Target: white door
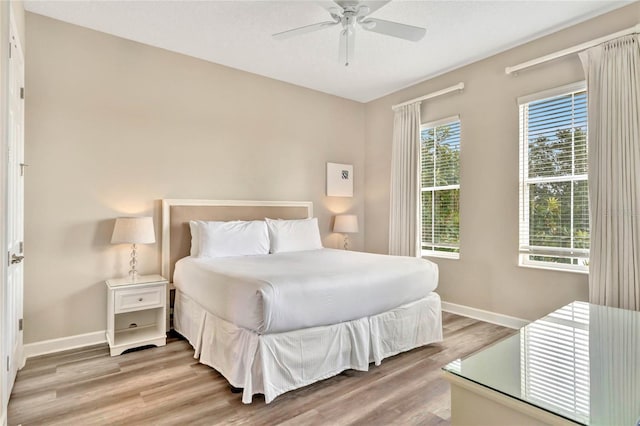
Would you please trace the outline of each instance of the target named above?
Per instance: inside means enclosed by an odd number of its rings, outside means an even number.
[[[18,370],[24,363],[22,345],[23,286],[23,248],[24,172],[24,67],[23,54],[12,13],[11,12],[10,40],[11,44],[8,74],[9,85],[8,90],[8,119],[7,123],[8,139],[7,188],[7,216],[6,231],[7,241],[6,260],[8,264],[4,305],[4,349],[3,366],[7,372],[7,378],[3,394],[6,401],[2,401],[5,408]]]

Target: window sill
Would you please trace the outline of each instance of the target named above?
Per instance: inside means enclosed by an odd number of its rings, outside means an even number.
[[[444,252],[422,251],[421,256],[421,257],[426,258],[438,258],[454,260],[459,260],[460,258],[460,254],[458,253]]]
[[[577,274],[588,275],[589,273],[588,268],[587,270],[579,269],[572,269],[564,267],[555,266],[549,265],[529,264],[519,263],[518,266],[523,268],[538,269],[558,272],[577,273]]]

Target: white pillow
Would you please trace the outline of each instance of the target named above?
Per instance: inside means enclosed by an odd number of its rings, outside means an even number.
[[[277,253],[319,249],[323,248],[319,231],[317,218],[304,219],[300,220],[275,220],[266,218],[265,220],[269,231],[269,236],[271,244],[270,249],[271,253]]]
[[[190,255],[193,257],[199,257],[200,246],[199,223],[203,221],[197,221],[191,220],[189,223],[191,235],[191,246]]]
[[[198,221],[199,239],[199,257],[209,257],[207,258],[238,256],[269,254],[269,237],[265,221],[231,221],[227,222],[213,221],[206,222]]]

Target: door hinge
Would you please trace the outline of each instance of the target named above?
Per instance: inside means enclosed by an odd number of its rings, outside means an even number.
[[[10,359],[8,355],[7,357],[6,360],[7,358],[6,371],[9,372],[10,370]]]
[[[26,88],[22,87],[20,89],[20,99],[24,99],[24,95],[25,89]]]
[[[11,253],[9,250],[7,253],[7,265],[10,266],[11,266]]]
[[[11,53],[12,55],[12,44],[13,43],[9,42],[9,58],[13,57],[12,56]]]
[[[19,252],[22,253],[24,252],[24,243],[25,242],[21,241],[19,243]]]
[[[18,331],[23,331],[23,320],[21,317],[18,321]]]

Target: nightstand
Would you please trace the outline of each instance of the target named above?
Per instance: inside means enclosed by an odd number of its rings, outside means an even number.
[[[110,279],[105,282],[108,290],[107,329],[106,336],[110,349],[111,356],[119,355],[129,349],[149,345],[164,346],[166,342],[166,306],[167,280],[159,275],[138,276],[134,281],[130,278]]]

